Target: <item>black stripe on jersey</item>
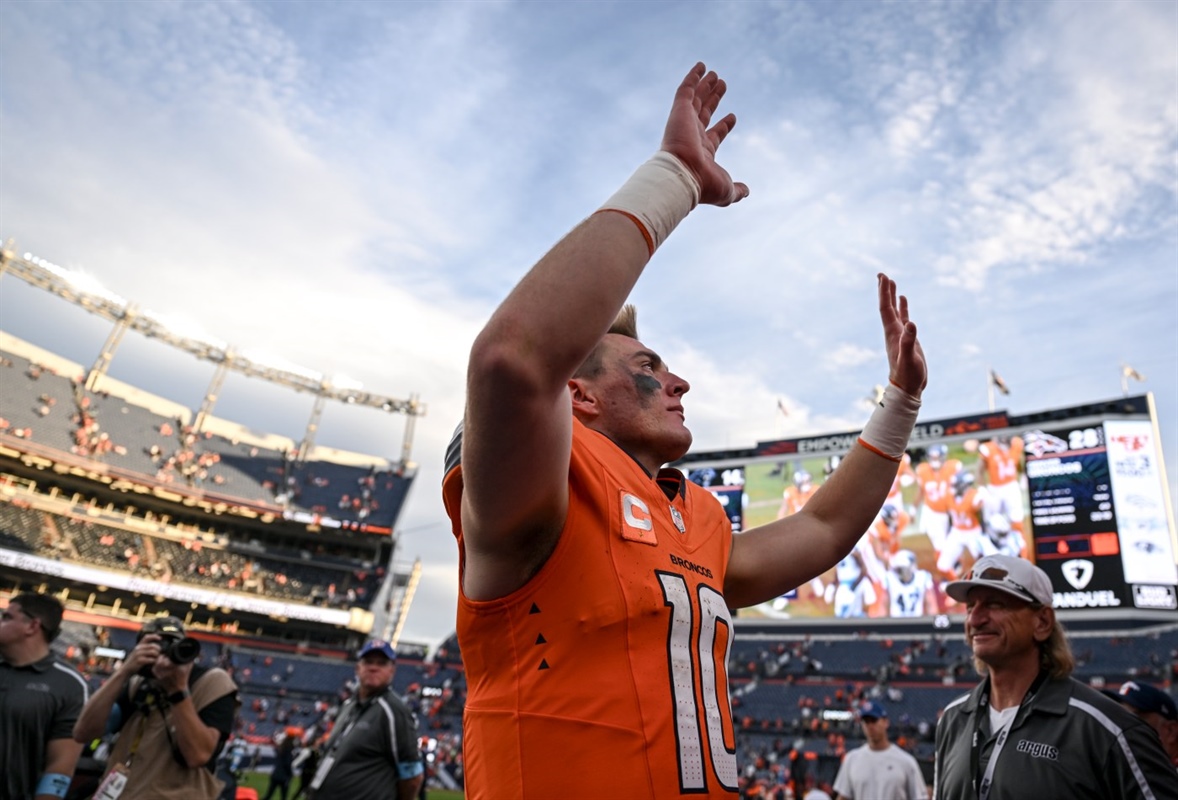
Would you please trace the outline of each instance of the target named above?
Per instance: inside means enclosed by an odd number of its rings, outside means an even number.
[[[446,449],[444,461],[444,468],[443,477],[449,474],[451,470],[458,466],[461,461],[461,447],[464,422],[459,422]]]

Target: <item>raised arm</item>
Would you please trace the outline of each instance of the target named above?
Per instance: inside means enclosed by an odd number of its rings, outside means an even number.
[[[115,671],[90,697],[74,726],[73,735],[76,742],[85,744],[101,736],[106,732],[111,713],[120,695],[131,679],[145,667],[153,665],[160,655],[160,636],[150,633],[140,639]]]
[[[725,598],[731,608],[750,606],[777,597],[831,568],[854,547],[879,511],[895,478],[928,375],[915,324],[909,320],[906,297],[897,297],[895,282],[880,273],[878,295],[889,366],[890,386],[862,436],[828,479],[798,513],[735,536],[725,584]]]
[[[567,383],[611,325],[657,245],[697,202],[726,205],[745,197],[748,188],[735,182],[715,161],[715,151],[736,123],[732,114],[712,124],[711,119],[725,91],[725,83],[698,63],[678,87],[663,138],[661,160],[654,169],[644,165],[603,210],[580,223],[530,270],[499,307],[474,342],[469,362],[461,460],[463,481],[462,520],[466,550],[463,590],[474,599],[498,598],[521,586],[549,556],[562,528],[567,510],[572,418]]]

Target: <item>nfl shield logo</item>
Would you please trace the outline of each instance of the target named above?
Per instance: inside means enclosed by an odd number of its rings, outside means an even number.
[[[681,534],[685,532],[685,523],[679,510],[671,505],[670,510],[673,522]]]

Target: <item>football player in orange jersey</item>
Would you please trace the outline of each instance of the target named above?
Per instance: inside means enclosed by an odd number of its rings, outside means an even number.
[[[794,473],[794,484],[783,491],[783,499],[777,515],[778,520],[792,514],[797,513],[818,489],[813,483],[811,474],[802,468]]]
[[[469,360],[465,418],[447,452],[443,493],[460,554],[458,632],[469,687],[464,716],[466,798],[627,797],[736,797],[738,778],[726,669],[733,632],[729,610],[772,600],[837,564],[867,529],[887,494],[915,419],[928,372],[905,299],[886,275],[878,275],[878,299],[890,374],[886,394],[840,467],[797,514],[736,535],[715,498],[665,465],[685,455],[691,443],[683,400],[691,386],[638,339],[633,309],[623,304],[658,246],[697,203],[728,206],[749,194],[715,160],[716,151],[735,124],[734,115],[711,119],[726,89],[722,80],[698,63],[678,86],[660,150],[598,211],[577,225],[523,277],[477,336]]]
[[[886,563],[890,562],[890,557],[900,550],[902,537],[910,522],[910,518],[906,511],[901,507],[886,502],[871,530],[875,551],[882,562]]]
[[[1020,480],[1023,469],[1024,444],[1022,438],[1017,436],[1001,435],[990,441],[978,445],[977,477],[979,486],[987,487],[987,506],[1006,516],[1015,532],[1023,533],[1025,516],[1024,501]]]
[[[951,481],[952,491],[949,504],[951,527],[943,549],[939,554],[936,565],[937,569],[951,580],[955,580],[964,572],[962,559],[967,551],[975,560],[980,556],[982,531],[981,525],[982,509],[982,500],[974,484],[974,475],[963,468],[956,473]]]
[[[935,551],[941,553],[950,525],[948,514],[951,494],[950,480],[963,467],[958,459],[948,459],[948,448],[942,444],[934,444],[927,448],[925,461],[918,464],[915,470],[916,481],[918,486],[916,502],[919,508],[919,530],[927,535]]]
[[[889,504],[902,509],[904,504],[902,494],[904,488],[912,485],[916,480],[916,475],[911,461],[911,457],[906,451],[903,455],[891,488],[885,501],[885,505]]]

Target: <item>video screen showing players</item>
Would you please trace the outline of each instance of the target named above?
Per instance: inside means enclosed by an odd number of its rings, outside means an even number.
[[[879,514],[849,555],[834,568],[783,596],[741,614],[775,618],[864,618],[893,619],[963,613],[964,609],[944,594],[944,583],[962,577],[979,557],[999,553],[1028,558],[1045,570],[1053,581],[1057,609],[1178,609],[1178,578],[1155,431],[1149,420],[1107,420],[1081,426],[1049,426],[1000,431],[978,437],[930,443],[908,450]],[[796,513],[838,467],[840,455],[816,457],[788,457],[727,468],[695,467],[688,476],[710,490],[724,506],[737,533]]]

